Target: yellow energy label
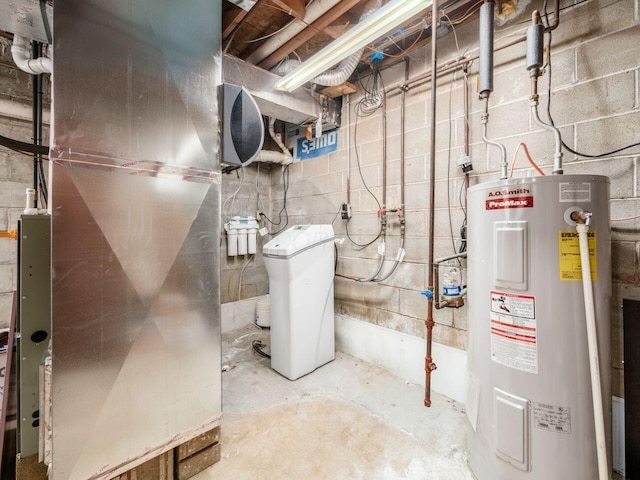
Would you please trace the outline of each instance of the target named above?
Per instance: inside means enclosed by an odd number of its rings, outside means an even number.
[[[579,241],[578,233],[572,229],[565,231],[559,231],[559,274],[561,280],[570,281],[582,281],[582,276]],[[596,256],[596,231],[587,231],[590,263],[592,281],[597,281]]]

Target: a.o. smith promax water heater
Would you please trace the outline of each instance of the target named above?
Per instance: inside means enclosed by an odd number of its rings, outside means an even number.
[[[608,177],[585,175],[555,175],[490,182],[471,187],[468,198],[468,269],[469,333],[468,359],[469,383],[467,413],[469,420],[468,451],[470,465],[478,480],[511,480],[598,479],[598,469],[580,253],[576,224],[570,216],[574,211],[592,213],[588,242],[594,300],[607,450],[610,454],[610,408],[611,402],[609,308],[611,289]]]

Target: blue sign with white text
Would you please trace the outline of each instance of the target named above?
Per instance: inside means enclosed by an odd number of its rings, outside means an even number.
[[[338,143],[338,129],[334,129],[323,133],[321,137],[308,140],[304,137],[302,137],[297,140],[296,159],[300,161],[318,157],[336,151]]]

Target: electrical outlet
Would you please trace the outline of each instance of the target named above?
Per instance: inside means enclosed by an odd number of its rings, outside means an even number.
[[[347,203],[342,203],[341,208],[341,217],[343,220],[347,220],[351,218],[351,214],[352,214],[350,205]]]

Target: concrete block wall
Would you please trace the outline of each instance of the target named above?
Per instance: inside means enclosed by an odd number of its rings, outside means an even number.
[[[237,170],[222,176],[221,192],[222,202],[221,216],[223,225],[235,215],[251,215],[256,216],[258,211],[264,211],[271,219],[271,181],[272,171],[281,167],[254,163],[245,168]],[[231,257],[227,256],[226,234],[222,230],[221,235],[221,302],[225,303],[253,297],[267,293],[269,284],[266,270],[261,252],[264,244],[269,240],[269,236],[262,237],[258,234],[257,245],[257,254],[253,256],[248,255]]]
[[[640,29],[638,0],[593,0],[589,2],[561,2],[561,24],[554,33],[551,52],[552,78],[551,112],[567,144],[577,151],[596,155],[640,140]],[[382,180],[382,111],[365,118],[356,118],[353,108],[363,94],[359,91],[344,103],[338,150],[330,155],[291,165],[288,205],[291,223],[332,223],[338,239],[338,273],[366,278],[377,265],[377,243],[362,249],[348,240],[346,231],[357,243],[369,243],[378,232],[377,203],[364,186],[360,176],[380,201]],[[426,299],[419,294],[427,288],[429,189],[430,109],[430,87],[426,82],[411,89],[406,95],[406,257],[395,275],[381,284],[364,284],[336,278],[336,312],[421,338],[425,333]],[[440,76],[437,89],[436,140],[435,257],[452,254],[459,241],[459,229],[464,216],[460,192],[464,179],[456,164],[463,147],[463,88],[470,89],[470,151],[474,168],[471,185],[499,178],[499,154],[482,143],[480,118],[483,108],[474,91],[477,63],[471,65],[467,88],[461,72]],[[490,104],[489,136],[505,144],[510,162],[519,141],[526,142],[535,161],[550,174],[554,149],[553,136],[535,125],[529,112],[530,81],[524,64],[525,44],[520,44],[495,53],[495,87]],[[613,298],[611,315],[614,395],[623,396],[622,367],[622,297],[640,299],[640,220],[612,223]],[[565,173],[607,174],[611,180],[611,218],[640,215],[638,164],[640,160],[640,146],[604,158],[588,159],[565,153]],[[399,206],[400,95],[390,91],[387,101],[388,208]],[[465,350],[466,344],[467,313],[466,308],[435,311],[434,341]],[[457,39],[450,33],[439,42],[439,63],[477,50],[477,21],[456,30]],[[542,9],[542,2],[532,2],[520,16],[497,28],[496,46],[525,31],[534,8]],[[430,44],[410,53],[410,79],[430,69]],[[397,218],[390,214],[386,248],[394,258],[400,240]],[[386,87],[400,84],[404,78],[404,63],[382,71]],[[351,185],[352,220],[347,224],[336,215],[342,202],[346,201],[347,182]],[[547,91],[549,69],[539,84],[542,119],[546,119]],[[520,152],[516,161],[515,176],[535,175]],[[272,178],[273,196],[281,195],[283,181],[275,172]],[[347,135],[352,146],[347,152]]]

